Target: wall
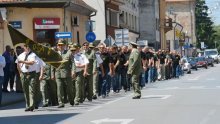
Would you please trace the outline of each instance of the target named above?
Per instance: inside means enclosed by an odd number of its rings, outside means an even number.
[[[173,14],[176,14],[176,21],[182,25],[183,27],[183,32],[187,34],[186,35],[190,37],[190,43],[194,44],[196,43],[195,28],[195,13],[194,4],[193,0],[189,1],[190,0],[186,0],[183,2],[167,2],[167,15],[175,20],[175,16],[170,13],[170,9],[173,10]],[[168,40],[173,40],[174,32],[169,32],[167,35]]]
[[[149,46],[154,47],[156,47],[156,40],[157,42],[156,35],[156,17],[155,0],[141,0],[139,1],[140,13],[140,40],[148,40]]]
[[[61,8],[19,8],[14,7],[10,8],[7,8],[7,21],[22,21],[22,29],[19,29],[20,33],[21,32],[31,39],[33,39],[33,28],[34,30],[33,23],[33,18],[56,18],[60,18],[60,27],[59,31],[62,32],[64,31],[64,25],[63,27],[64,21],[64,10]],[[76,41],[76,32],[79,31],[80,33],[80,41],[82,44],[85,40],[86,30],[85,32],[86,26],[85,28],[85,23],[88,19],[88,16],[79,15],[79,14],[72,12],[68,12],[67,10],[66,17],[66,22],[67,30],[65,31],[73,31],[73,39],[69,39],[69,41]],[[0,52],[4,51],[5,50],[3,46],[10,45],[12,46],[11,38],[10,37],[7,27],[6,23],[4,23],[4,30],[1,31],[1,28],[0,31],[0,35],[3,39],[4,42],[0,42]],[[72,29],[71,22],[71,16],[73,16],[74,15],[78,15],[80,19],[80,22],[79,27]]]

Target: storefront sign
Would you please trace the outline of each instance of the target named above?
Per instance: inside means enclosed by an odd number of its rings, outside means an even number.
[[[11,24],[13,28],[18,29],[22,29],[22,22],[20,21],[10,21],[9,24]]]
[[[60,27],[60,18],[34,18],[34,28],[37,29],[59,29]]]

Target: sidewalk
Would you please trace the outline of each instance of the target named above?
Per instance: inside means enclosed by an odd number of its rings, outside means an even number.
[[[24,94],[22,93],[10,92],[12,93],[4,93],[3,91],[2,96],[2,105],[0,107],[7,106],[9,105],[18,103],[24,101]]]

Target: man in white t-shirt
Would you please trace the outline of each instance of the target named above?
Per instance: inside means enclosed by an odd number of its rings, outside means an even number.
[[[2,85],[4,81],[4,73],[3,68],[4,68],[6,64],[5,59],[4,57],[0,55],[0,105],[1,107],[2,93]]]
[[[74,60],[76,67],[76,77],[75,84],[76,94],[74,102],[75,102],[75,105],[79,105],[80,102],[81,104],[84,100],[84,94],[85,96],[84,92],[85,88],[84,82],[84,78],[83,74],[85,69],[85,67],[89,62],[89,61],[85,55],[81,53],[80,52],[80,46],[78,45],[74,45],[75,51]]]
[[[28,46],[26,45],[24,45],[23,50],[24,48],[24,52],[19,55],[16,61],[18,68],[19,71],[21,76],[21,80],[23,88],[26,103],[26,107],[25,111],[33,111],[35,109],[36,97],[36,69],[37,71],[36,62],[36,54],[32,52]]]

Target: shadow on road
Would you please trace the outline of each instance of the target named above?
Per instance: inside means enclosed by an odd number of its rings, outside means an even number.
[[[78,115],[80,113],[73,113],[69,114],[54,114],[40,115],[36,115],[20,116],[4,117],[0,117],[1,123],[8,124],[52,124],[60,122],[74,116]]]

